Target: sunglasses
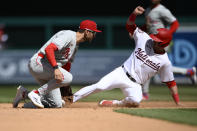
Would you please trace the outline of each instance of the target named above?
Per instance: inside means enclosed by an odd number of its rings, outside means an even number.
[[[85,29],[93,33],[94,37],[96,34],[96,32],[89,29]]]

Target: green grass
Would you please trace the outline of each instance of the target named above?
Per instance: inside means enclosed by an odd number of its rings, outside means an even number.
[[[103,99],[123,99],[124,97],[120,90],[121,89],[113,89],[115,90],[101,92],[99,93],[93,94],[79,101],[86,102],[97,102]],[[0,86],[0,103],[8,103],[12,102],[14,97],[15,97],[17,86],[11,85],[7,86],[8,85],[4,86]],[[36,85],[25,85],[24,87],[28,89],[29,90],[37,89],[39,87]],[[83,87],[81,86],[72,86],[73,93],[77,91],[81,88]]]
[[[120,89],[113,89],[113,90],[101,92],[99,93],[93,94],[79,101],[87,102],[89,101],[92,102],[97,102],[103,99],[117,99],[119,100],[124,98],[124,97]],[[163,85],[162,86],[156,85],[151,85],[150,92],[150,101],[171,101],[172,99],[171,95],[170,97],[169,89]],[[1,85],[0,88],[0,103],[3,103],[12,102],[12,101],[15,96],[17,85]],[[197,88],[196,88],[192,86],[179,86],[179,92],[180,100],[183,101],[197,101]],[[29,90],[36,89],[39,87],[36,85],[25,85],[25,87]],[[73,92],[75,92],[79,90],[83,86],[72,86]]]
[[[186,124],[193,125],[197,126],[197,109],[128,109],[124,108],[122,109],[118,109],[114,110],[114,111],[122,113],[144,117],[154,118],[158,119],[165,120],[177,123],[181,123]]]
[[[127,109],[123,108],[121,109],[117,109],[114,111],[124,113],[141,116],[144,117],[148,117],[160,119],[165,120],[193,125],[197,125],[197,109]],[[117,99],[119,100],[124,98],[124,97],[120,89],[113,89],[113,90],[101,92],[99,93],[93,94],[85,98],[80,100],[80,101],[87,102],[97,102],[103,99]],[[173,101],[168,88],[163,85],[162,86],[158,85],[151,85],[150,92],[150,101]],[[16,91],[17,86],[11,85],[8,85],[4,86],[0,86],[0,103],[10,103],[12,102],[14,97],[15,97]],[[197,101],[197,88],[196,88],[192,86],[188,86],[184,85],[185,86],[179,86],[179,92],[180,100],[183,101]],[[25,85],[25,87],[29,90],[36,89],[39,87],[36,85]],[[84,86],[72,86],[73,93],[74,92],[75,92]]]
[[[152,85],[150,88],[150,101],[167,101],[172,100],[172,98],[169,92],[169,89],[164,85],[161,86],[157,85]],[[178,85],[180,100],[183,101],[197,101],[197,88],[191,85]]]

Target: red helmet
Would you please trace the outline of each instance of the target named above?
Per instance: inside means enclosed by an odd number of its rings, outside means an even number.
[[[157,29],[157,33],[155,34],[150,34],[150,36],[154,41],[159,42],[161,43],[159,44],[163,47],[164,47],[168,46],[170,42],[172,39],[172,35],[169,31],[168,29],[164,28],[159,28],[161,29]]]

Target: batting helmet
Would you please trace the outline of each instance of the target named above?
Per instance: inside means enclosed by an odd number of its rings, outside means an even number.
[[[168,46],[170,42],[172,39],[172,35],[169,31],[168,29],[164,28],[160,28],[159,30],[158,28],[156,34],[150,34],[150,36],[154,41],[159,42],[161,42],[159,44],[163,47],[164,47]]]

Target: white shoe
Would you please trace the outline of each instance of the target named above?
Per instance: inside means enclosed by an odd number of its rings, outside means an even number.
[[[103,100],[99,102],[99,106],[106,107],[112,107],[113,105],[113,100]]]
[[[13,108],[19,107],[18,106],[18,105],[21,100],[25,100],[26,99],[28,94],[28,90],[22,86],[20,84],[17,89],[16,95],[13,101]]]
[[[33,102],[34,105],[40,108],[44,108],[44,105],[42,104],[40,95],[34,92],[36,90],[31,91],[28,95],[29,99]]]

